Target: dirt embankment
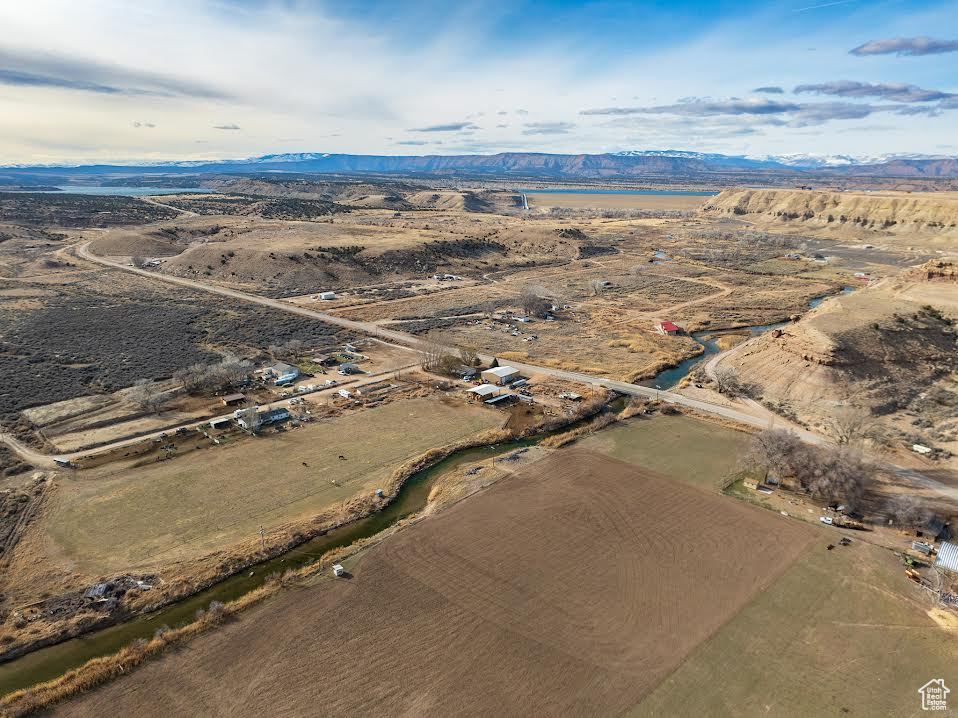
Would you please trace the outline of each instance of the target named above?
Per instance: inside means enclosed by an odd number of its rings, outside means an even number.
[[[779,409],[781,413],[829,431],[835,412],[850,406],[870,409],[891,444],[919,443],[945,446],[955,440],[953,423],[948,417],[958,403],[952,378],[958,367],[954,298],[958,298],[958,286],[950,283],[923,283],[887,281],[851,295],[832,298],[798,322],[759,337],[721,361],[736,368],[743,380],[756,387],[764,402]],[[936,292],[920,292],[920,302],[910,298],[918,289],[935,288]]]
[[[929,281],[935,282],[939,281],[946,282],[958,282],[958,262],[947,260],[931,260],[906,272],[905,276],[910,279]]]
[[[871,233],[877,236],[909,236],[923,234],[944,238],[958,237],[958,193],[905,193],[883,192],[866,193],[760,189],[725,190],[704,206],[703,213],[713,216],[729,215],[758,223],[800,228],[804,231],[824,229],[837,236],[851,236]]]

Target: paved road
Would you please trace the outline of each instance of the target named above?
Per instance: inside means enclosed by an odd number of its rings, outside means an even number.
[[[92,254],[87,243],[77,247],[77,252],[82,258],[108,266],[158,280],[220,295],[315,319],[363,334],[376,337],[388,343],[414,349],[421,349],[426,343],[417,337],[371,323],[352,320],[282,301],[188,279],[135,268],[127,264]],[[628,395],[662,399],[673,403],[720,416],[750,425],[763,427],[769,425],[767,421],[728,407],[638,385],[540,365],[510,361],[510,365],[518,369],[594,386],[605,387]],[[811,443],[825,443],[823,438],[805,431]],[[481,356],[485,360],[491,360],[491,356]]]
[[[258,304],[289,313],[311,318],[377,338],[386,343],[413,350],[421,350],[426,343],[417,337],[370,323],[351,320],[282,301],[188,279],[140,269],[124,263],[92,254],[87,242],[76,247],[77,254],[84,259],[109,267],[129,272],[153,279],[250,303]],[[510,365],[527,372],[546,375],[578,383],[610,389],[626,395],[658,399],[751,426],[762,428],[769,427],[771,418],[756,417],[733,408],[635,384],[580,373],[527,363],[510,361]],[[874,463],[884,466],[903,478],[909,479],[958,501],[958,490],[929,478],[915,470],[890,464],[877,458]],[[52,463],[52,457],[44,457],[1,435],[0,440],[4,441],[26,460],[43,465],[39,459]],[[816,445],[827,445],[832,443],[828,438],[795,426],[794,430],[804,442]],[[485,362],[493,357],[480,355]]]

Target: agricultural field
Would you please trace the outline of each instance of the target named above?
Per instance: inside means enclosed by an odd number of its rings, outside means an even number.
[[[320,513],[324,507],[382,485],[396,466],[430,448],[441,446],[501,424],[504,417],[494,410],[424,398],[395,401],[380,407],[348,412],[341,416],[263,438],[245,439],[227,445],[193,452],[173,459],[117,471],[109,465],[61,479],[56,506],[46,526],[56,551],[80,573],[95,575],[149,565],[162,565],[208,553],[256,535],[262,525],[268,530]],[[108,531],[112,540],[103,542],[104,531]]]
[[[749,434],[708,421],[699,420],[680,414],[670,415],[657,415],[652,418],[636,417],[589,436],[579,443],[580,447],[660,473],[701,488],[716,489],[729,477],[741,469],[741,459],[747,451],[750,441]]]
[[[143,715],[182,714],[229,715],[238,711],[301,714],[321,705],[332,714],[391,713],[482,715],[509,707],[511,713],[541,715],[620,714],[640,702],[691,653],[773,581],[801,554],[813,536],[809,529],[772,514],[585,450],[563,450],[369,549],[352,567],[352,578],[287,592],[193,643],[59,709],[59,715],[81,716],[134,709]]]
[[[826,552],[825,537],[814,543],[783,575],[710,638],[646,698],[626,714],[631,718],[649,718],[662,715],[757,716],[795,717],[837,715],[864,716],[921,715],[920,687],[933,678],[952,676],[958,652],[955,642],[955,614],[943,610],[933,611],[925,593],[904,578],[902,564],[891,552],[854,539],[852,545]]]

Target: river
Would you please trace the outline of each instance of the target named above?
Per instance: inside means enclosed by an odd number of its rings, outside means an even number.
[[[223,580],[203,591],[151,613],[44,648],[0,665],[0,695],[57,677],[93,658],[110,654],[138,639],[149,639],[159,627],[184,625],[194,619],[197,610],[207,608],[212,601],[229,602],[262,585],[270,574],[300,567],[313,562],[330,550],[349,545],[358,540],[372,536],[425,507],[430,491],[439,477],[465,463],[479,463],[540,441],[544,435],[531,438],[460,451],[410,477],[403,485],[396,499],[381,511],[315,538],[281,555]],[[698,363],[720,352],[717,340],[721,335],[748,332],[754,337],[790,322],[780,322],[733,329],[693,332],[690,337],[703,346],[703,353],[683,361],[640,384],[665,390],[673,387],[692,371]],[[831,294],[810,299],[809,308],[815,308]],[[842,293],[854,292],[854,287],[844,287]]]
[[[786,321],[770,324],[749,326],[740,328],[720,330],[703,330],[691,333],[690,337],[703,347],[703,352],[657,374],[654,378],[640,382],[641,385],[665,390],[673,388],[693,370],[696,365],[710,357],[723,351],[718,344],[718,339],[723,335],[748,333],[754,337],[762,334],[770,330],[785,326],[791,322]],[[810,309],[817,308],[826,298],[836,295],[830,294],[813,298],[807,303]],[[854,287],[846,286],[841,290],[841,294],[848,294],[854,291]]]
[[[534,437],[458,451],[432,466],[417,472],[403,484],[396,499],[380,511],[308,541],[273,559],[263,562],[219,582],[207,589],[151,613],[50,646],[42,648],[0,665],[0,696],[16,690],[55,678],[93,658],[111,654],[138,639],[151,639],[158,628],[165,626],[174,627],[191,622],[199,609],[206,609],[212,601],[229,602],[264,584],[270,575],[310,564],[330,550],[347,546],[361,539],[373,536],[400,520],[424,508],[432,487],[440,477],[466,463],[479,464],[515,450],[535,444],[548,434],[542,434]],[[613,409],[621,408],[625,402],[613,403]]]

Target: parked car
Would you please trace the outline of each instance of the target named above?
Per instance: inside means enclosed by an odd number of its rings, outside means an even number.
[[[825,516],[821,516],[820,518],[820,522],[826,525],[833,525],[833,520],[831,517]]]

